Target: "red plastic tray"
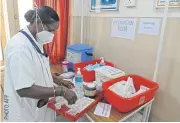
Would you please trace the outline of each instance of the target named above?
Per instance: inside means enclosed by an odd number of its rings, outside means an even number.
[[[84,67],[90,64],[95,64],[97,63],[95,62],[100,63],[101,60],[94,60],[90,61],[84,62],[74,64],[75,71],[77,72],[77,69],[80,68],[81,68],[81,73],[83,76],[83,80],[86,82],[90,82],[95,81],[95,71],[88,71],[84,69]],[[111,66],[114,67],[114,64],[110,62],[106,61],[105,60],[105,65]]]
[[[103,97],[103,92],[99,92],[95,98],[95,101],[91,103],[88,107],[79,113],[75,115],[76,116],[66,113],[66,112],[69,108],[65,105],[61,106],[61,109],[57,110],[56,109],[56,113],[67,118],[68,119],[74,122],[76,121],[82,116],[93,106],[99,102]],[[53,102],[54,102],[54,99],[51,99],[48,103],[48,107],[54,110],[55,112],[55,106]]]
[[[146,103],[152,99],[153,99],[156,91],[159,87],[158,84],[152,81],[140,76],[136,75],[128,75],[112,80],[108,81],[104,83],[103,82],[104,95],[105,99],[117,109],[121,112],[125,113],[130,111]],[[128,78],[129,77],[133,78],[133,80],[136,91],[139,90],[140,86],[141,85],[145,86],[149,88],[149,90],[142,93],[133,97],[129,98],[124,98],[118,95],[109,89],[110,86],[114,84],[123,80],[127,80]]]

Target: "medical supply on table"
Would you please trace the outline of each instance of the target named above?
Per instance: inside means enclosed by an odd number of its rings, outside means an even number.
[[[109,89],[118,95],[125,98],[129,98],[135,96],[148,90],[150,89],[146,87],[142,85],[141,85],[139,90],[136,92],[133,81],[134,80],[130,77],[128,77],[127,81],[123,81],[125,80],[116,83],[109,87]]]
[[[88,71],[92,71],[102,66],[96,62],[97,63],[93,65],[91,64],[90,64],[84,67],[84,69]]]
[[[83,78],[79,67],[77,73],[75,76],[75,83],[82,83],[83,82]]]
[[[104,57],[101,57],[100,67],[101,66],[105,66],[105,64]]]
[[[68,68],[69,62],[67,61],[63,61],[62,64],[62,70],[64,73],[68,72]]]
[[[135,87],[134,86],[133,79],[129,77],[128,78],[126,84],[125,84],[123,97],[127,98],[132,97],[132,95],[136,93]]]
[[[90,82],[95,81],[95,71],[94,70],[90,71],[89,71],[83,68],[86,67],[88,65],[92,64],[93,65],[97,63],[99,64],[101,61],[100,59],[97,60],[95,60],[84,62],[79,63],[75,64],[74,65],[75,70],[77,71],[78,68],[81,68],[81,74],[82,72],[84,82]],[[107,67],[108,66],[113,66],[115,65],[107,61],[104,61]]]
[[[95,115],[104,116],[102,117],[107,117],[107,119],[110,115],[111,109],[112,106],[109,104],[104,103],[100,102],[99,102],[96,107],[95,111],[94,112]]]
[[[82,69],[78,68],[77,74],[75,76],[75,91],[77,94],[78,98],[82,98],[84,96],[83,89],[83,77],[80,70]]]
[[[93,59],[93,50],[92,46],[87,45],[83,44],[76,44],[72,45],[69,45],[67,48],[67,55],[66,57],[67,61],[72,62],[70,63],[74,64],[69,67],[73,67],[70,69],[74,69],[73,66],[75,64],[77,63],[89,61]]]
[[[84,95],[88,97],[93,98],[96,96],[96,84],[94,83],[87,83],[84,87]]]
[[[100,63],[95,62],[97,63],[95,64],[89,64],[83,68],[87,70],[87,71],[91,71],[96,69],[105,65],[105,62],[103,57],[99,58],[101,59]]]
[[[91,103],[95,101],[96,100],[87,97],[83,97],[83,98],[77,100],[75,104],[71,105],[68,105],[68,102],[62,97],[57,97],[56,100],[56,105],[55,103],[56,109],[60,109],[61,107],[61,106],[65,105],[70,109],[65,112],[72,115],[75,115],[79,113],[89,106]]]
[[[104,97],[108,103],[112,104],[112,106],[116,108],[118,110],[123,113],[128,112],[146,103],[154,98],[155,93],[159,86],[158,85],[158,84],[152,81],[140,76],[136,75],[127,75],[125,76],[119,77],[115,79],[113,79],[107,82],[103,83]],[[127,83],[127,81],[132,81],[130,80],[132,79],[128,79],[129,77],[132,78],[136,92],[135,94],[140,92],[137,92],[140,90],[150,88],[147,90],[142,92],[142,93],[136,95],[132,95],[129,98],[121,96],[115,92],[110,89],[109,88],[113,85],[117,83],[122,83],[120,84],[115,86],[123,86],[125,87],[125,83]],[[117,92],[123,95],[125,94],[124,91],[124,89],[121,89],[121,92]],[[130,89],[131,91],[134,89]],[[130,82],[129,83],[130,86]],[[122,87],[118,87],[120,88]]]
[[[102,90],[102,83],[110,80],[113,79],[120,77],[125,75],[126,74],[122,71],[116,68],[109,66],[103,66],[97,69],[95,69],[95,73],[97,88],[97,90]]]
[[[146,87],[142,85],[141,85],[139,90],[135,93],[132,95],[132,97],[142,93],[150,89]]]
[[[61,115],[70,120],[74,122],[78,121],[77,120],[79,121],[79,118],[85,115],[86,111],[87,112],[101,100],[103,99],[103,92],[98,92],[95,98],[91,100],[94,100],[87,106],[82,109],[84,110],[82,110],[78,113],[76,115],[72,115],[67,112],[69,110],[68,106],[68,102],[62,97],[57,97],[57,100],[56,102],[59,103],[59,104],[56,105],[58,109],[56,110],[57,114]],[[54,98],[53,98],[51,99],[50,99],[48,104],[48,108],[52,108],[50,109],[55,110],[55,104],[57,103],[54,103]],[[59,99],[58,98],[61,98],[65,100],[67,104],[67,106],[63,103],[64,104],[60,105],[59,100],[58,102]],[[79,98],[74,105],[70,105],[70,106],[79,105],[78,102]],[[91,98],[87,99],[86,98],[88,98],[89,97],[85,97],[85,101],[86,100],[88,100]],[[61,100],[60,102],[62,102]],[[59,105],[59,109],[58,107]]]
[[[62,77],[66,79],[69,79],[75,76],[75,73],[73,72],[66,72],[68,73],[64,73],[60,75]]]
[[[69,62],[68,67],[68,71],[75,72],[74,65],[72,62]]]
[[[125,89],[126,81],[122,80],[124,81],[118,82],[109,87],[110,90],[114,92],[118,95],[122,96],[123,98],[124,94],[125,90],[124,92]]]

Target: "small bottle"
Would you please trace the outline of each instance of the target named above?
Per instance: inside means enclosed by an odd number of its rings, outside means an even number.
[[[67,61],[63,61],[62,63],[62,67],[63,73],[67,73],[68,72],[68,68],[69,62]]]
[[[104,66],[105,64],[103,56],[101,59],[100,66]]]
[[[79,67],[76,75],[75,78],[75,83],[82,83],[83,82],[83,78]]]
[[[78,68],[77,74],[75,76],[75,90],[78,97],[79,98],[83,97],[84,93],[83,92],[83,77],[81,73],[80,68]]]
[[[96,95],[96,84],[94,83],[87,83],[84,88],[84,95],[87,97],[94,98]]]

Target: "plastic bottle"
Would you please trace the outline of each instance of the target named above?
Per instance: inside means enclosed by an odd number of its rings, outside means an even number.
[[[62,63],[62,67],[63,73],[67,73],[68,72],[68,68],[69,62],[67,61],[63,61]]]
[[[103,56],[101,59],[100,66],[104,66],[105,64]]]
[[[83,78],[79,67],[76,75],[75,78],[75,83],[82,83],[83,82]]]
[[[83,97],[84,93],[83,92],[83,77],[81,73],[80,68],[78,68],[77,74],[75,76],[75,90],[78,97],[79,98]]]

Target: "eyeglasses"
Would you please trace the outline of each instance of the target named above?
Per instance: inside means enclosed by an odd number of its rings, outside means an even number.
[[[47,28],[49,32],[53,33],[57,30],[51,28],[51,27],[46,24],[44,24]]]

